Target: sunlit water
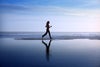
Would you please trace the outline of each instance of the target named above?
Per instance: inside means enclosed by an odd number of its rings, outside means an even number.
[[[47,40],[41,41],[43,40],[15,40],[15,38],[0,38],[0,67],[100,67],[100,40],[96,40],[82,39],[66,40],[53,40],[51,41]]]

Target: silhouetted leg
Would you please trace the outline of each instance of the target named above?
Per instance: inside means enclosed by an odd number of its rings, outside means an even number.
[[[50,31],[48,31],[50,39],[52,39]]]
[[[42,39],[46,34],[47,36],[47,30],[43,36],[42,34]]]

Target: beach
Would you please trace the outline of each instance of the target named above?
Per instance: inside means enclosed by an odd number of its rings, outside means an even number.
[[[50,43],[50,40],[42,40],[44,41],[40,40],[17,40],[14,38],[0,38],[0,62],[1,67],[100,67],[100,40],[96,40],[82,39],[78,39],[70,40],[72,39],[66,40],[52,40]]]
[[[0,67],[100,67],[100,0],[0,0]]]

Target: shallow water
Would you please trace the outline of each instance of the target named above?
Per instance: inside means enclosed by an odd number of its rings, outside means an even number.
[[[16,40],[13,38],[0,38],[0,67],[100,67],[100,40],[93,40],[83,39],[67,40],[52,40],[51,42],[48,40],[40,41],[42,40]]]

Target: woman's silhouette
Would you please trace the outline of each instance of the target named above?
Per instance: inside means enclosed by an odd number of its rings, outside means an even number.
[[[52,39],[51,34],[49,28],[53,27],[49,25],[50,23],[50,21],[47,21],[45,28],[46,26],[46,31],[42,36],[42,40],[43,38],[43,37],[47,35],[48,32],[50,39]]]

